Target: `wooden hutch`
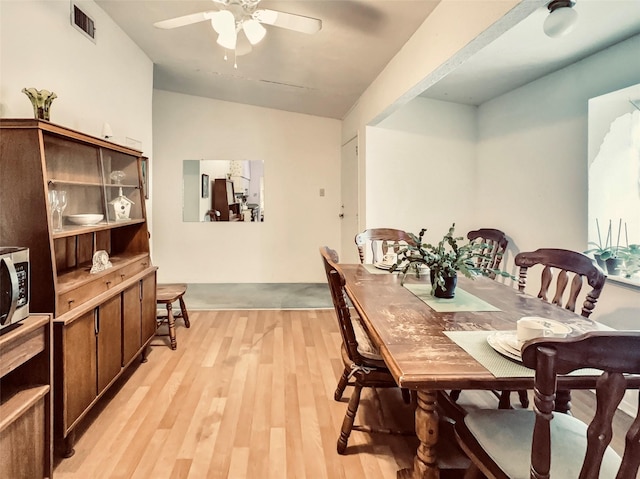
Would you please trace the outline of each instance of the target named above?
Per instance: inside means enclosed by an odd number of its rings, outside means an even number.
[[[54,441],[66,458],[73,454],[74,429],[96,402],[138,356],[144,360],[147,346],[156,332],[156,269],[150,261],[149,240],[141,175],[142,152],[41,120],[0,118],[0,244],[30,247],[31,285],[30,312],[53,314],[53,367]],[[48,200],[48,191],[66,191],[68,203],[63,212],[63,228],[57,229],[57,215]],[[90,273],[94,254],[105,250],[112,266],[97,273]],[[114,213],[112,205],[123,199],[130,207],[126,217]],[[102,215],[100,220],[80,225],[89,214]]]
[[[241,221],[240,208],[240,204],[236,201],[234,191],[234,184],[231,180],[225,179],[220,179],[216,178],[213,182],[212,207],[214,211],[219,211],[220,215],[217,221]]]

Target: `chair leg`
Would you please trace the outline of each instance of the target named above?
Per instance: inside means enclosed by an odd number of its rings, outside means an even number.
[[[337,442],[337,452],[340,454],[344,454],[347,446],[348,439],[353,428],[355,417],[359,404],[362,387],[360,384],[355,384],[353,392],[351,396],[343,422],[339,438]]]
[[[341,401],[343,393],[348,384],[348,378],[350,371],[346,366],[339,380],[336,390],[334,394],[334,401]]]
[[[571,414],[570,410],[571,408],[571,390],[557,390],[556,395],[554,411],[567,414]]]
[[[528,408],[529,404],[529,399],[527,390],[518,390],[518,394],[520,402],[523,408]]]
[[[182,317],[186,328],[190,328],[190,323],[186,306],[182,295],[179,298],[179,302],[182,314]]]
[[[510,400],[511,391],[509,390],[504,390],[500,392],[498,409],[511,409],[511,405]]]
[[[411,404],[411,391],[405,388],[402,388],[401,391],[402,397],[404,404]]]

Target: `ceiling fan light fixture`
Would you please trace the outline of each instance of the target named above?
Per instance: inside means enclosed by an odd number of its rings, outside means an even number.
[[[255,45],[262,41],[266,34],[266,30],[257,20],[253,19],[243,21],[242,26],[247,38],[252,45]]]
[[[235,30],[235,18],[231,12],[227,10],[220,10],[222,11],[214,12],[211,16],[211,24],[213,29],[220,35],[231,32]]]
[[[237,35],[234,29],[232,32],[224,32],[219,35],[217,39],[217,43],[226,49],[231,50],[235,50],[237,42]]]
[[[552,0],[547,7],[550,13],[545,20],[543,25],[543,29],[546,35],[552,38],[556,38],[567,34],[573,29],[577,22],[578,17],[578,13],[572,8],[575,2],[568,0]]]

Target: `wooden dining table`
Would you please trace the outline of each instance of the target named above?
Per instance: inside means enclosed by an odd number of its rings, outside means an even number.
[[[439,437],[438,394],[447,390],[517,390],[533,388],[533,376],[497,376],[447,335],[457,331],[515,331],[517,320],[524,316],[537,316],[556,320],[570,325],[575,334],[592,330],[602,329],[598,323],[519,291],[513,287],[485,277],[467,278],[458,276],[458,290],[492,306],[490,311],[461,310],[438,312],[400,283],[400,274],[374,271],[372,265],[340,264],[346,280],[346,291],[399,387],[417,391],[417,406],[415,412],[416,435],[420,441],[412,468],[398,471],[398,478],[433,479],[441,477],[436,448]],[[593,375],[558,377],[559,389],[593,389],[597,378]],[[410,273],[406,276],[405,285],[418,284],[428,285],[429,281],[424,274],[419,278]],[[514,362],[492,350],[497,361]]]

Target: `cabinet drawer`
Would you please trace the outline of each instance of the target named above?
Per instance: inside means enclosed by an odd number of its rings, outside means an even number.
[[[79,287],[64,293],[59,296],[57,308],[57,317],[77,307],[83,303],[102,293],[103,293],[129,279],[147,268],[150,262],[147,256],[125,265],[113,267],[101,274],[95,279],[84,283]]]

